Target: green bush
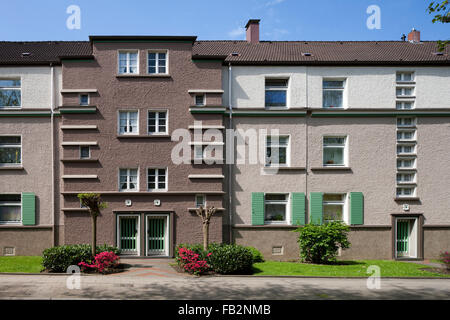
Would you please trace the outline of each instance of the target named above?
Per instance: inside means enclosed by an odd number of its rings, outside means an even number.
[[[42,264],[44,268],[50,272],[66,272],[67,268],[71,265],[77,265],[81,262],[86,262],[90,263],[93,258],[91,251],[91,245],[85,244],[79,244],[77,245],[72,245],[58,246],[50,248],[44,250],[42,256],[43,257]],[[118,248],[111,246],[106,245],[97,246],[96,251],[98,253],[106,251],[111,251],[116,254],[120,254],[120,250]]]
[[[253,263],[265,262],[263,261],[265,261],[263,256],[260,251],[255,248],[250,246],[246,246],[246,248],[250,250],[252,252],[253,258]]]
[[[350,243],[347,238],[349,229],[347,225],[342,222],[336,221],[321,225],[308,224],[296,230],[299,234],[299,238],[298,241],[300,249],[300,257],[302,261],[304,261],[319,264],[324,263],[335,262],[339,247],[345,249],[350,247]]]
[[[208,251],[212,254],[208,257],[208,261],[213,271],[220,274],[252,274],[253,255],[251,250],[245,247],[240,245],[228,244],[212,244]]]

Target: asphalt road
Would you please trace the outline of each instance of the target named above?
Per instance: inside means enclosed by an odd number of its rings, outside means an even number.
[[[443,299],[450,300],[450,279],[381,279],[380,289],[368,289],[366,279],[293,278],[251,277],[184,277],[170,278],[154,276],[119,276],[84,275],[79,277],[80,289],[76,289],[76,281],[68,282],[75,285],[75,289],[68,289],[67,282],[69,276],[61,275],[6,275],[0,275],[0,299],[147,299],[156,300],[160,299],[203,300],[215,299],[220,300],[238,299],[243,300],[265,299],[278,300],[304,300],[313,299],[317,300],[340,299],[408,299]]]

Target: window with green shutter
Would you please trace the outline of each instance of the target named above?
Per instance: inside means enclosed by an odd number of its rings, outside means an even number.
[[[305,194],[303,193],[298,193],[294,192],[293,194],[292,192],[292,216],[291,221],[292,225],[304,225],[305,223]]]
[[[308,221],[312,224],[322,224],[323,220],[323,193],[321,192],[311,192],[309,201],[310,207],[310,221]]]
[[[25,225],[35,225],[36,223],[35,202],[35,194],[31,192],[23,192],[22,195],[22,224]]]
[[[360,225],[364,224],[364,200],[363,193],[361,192],[350,192],[349,196],[350,206],[350,224],[353,225]]]
[[[253,192],[252,195],[252,225],[264,225],[264,193],[262,192]]]

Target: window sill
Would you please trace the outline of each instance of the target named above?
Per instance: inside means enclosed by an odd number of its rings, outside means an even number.
[[[396,197],[395,196],[394,201],[420,201],[420,198],[418,197]]]
[[[341,171],[352,171],[351,167],[343,166],[325,166],[321,167],[312,167],[311,170],[314,171],[336,171],[334,170]]]
[[[19,165],[15,166],[0,166],[0,170],[24,170],[24,167],[22,165]]]
[[[98,159],[86,159],[72,158],[68,158],[66,159],[60,159],[61,162],[65,162],[80,163],[90,163],[97,162],[100,160]]]
[[[169,74],[117,74],[116,77],[119,78],[171,78],[171,75]]]
[[[399,99],[414,99],[417,97],[415,96],[409,96],[403,95],[405,96],[398,96],[397,94],[396,98]]]
[[[196,208],[188,208],[188,211],[190,212],[194,212],[198,209]],[[223,208],[216,208],[217,211],[224,211],[227,209]]]
[[[408,168],[401,168],[397,167],[397,170],[400,171],[415,171],[418,170],[414,167]]]
[[[116,137],[119,139],[138,139],[155,138],[170,138],[171,136],[172,135],[164,134],[151,134],[147,135],[117,135]]]
[[[297,229],[298,227],[297,225],[283,224],[267,224],[261,225],[241,224],[237,224],[232,226],[234,227],[232,228],[248,228],[253,229],[270,228],[274,228],[293,229]]]
[[[287,170],[285,171],[292,170],[303,170],[307,169],[305,167],[287,166],[264,166],[263,170]]]

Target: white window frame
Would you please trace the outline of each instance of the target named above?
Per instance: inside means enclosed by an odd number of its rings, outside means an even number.
[[[347,78],[331,78],[325,77],[327,78],[322,78],[322,108],[325,109],[346,109],[347,107]],[[325,91],[342,91],[342,107],[326,107],[324,106],[323,95]],[[343,86],[339,88],[325,88],[323,84],[326,81],[341,81],[343,82]]]
[[[415,108],[415,106],[414,101],[396,101],[396,109],[399,110],[411,110]],[[412,106],[409,108],[405,108],[406,104],[410,104]],[[400,104],[400,108],[399,106]]]
[[[158,110],[152,109],[147,111],[147,134],[150,135],[167,135],[169,131],[169,111],[167,110]],[[161,113],[165,113],[166,119],[165,129],[167,130],[163,131],[165,132],[159,131],[159,114]],[[150,132],[149,130],[149,126],[150,114],[151,112],[155,113],[155,132]]]
[[[415,127],[416,125],[416,118],[414,117],[397,117],[397,127],[406,128]],[[406,119],[410,119],[411,121],[411,123],[410,124],[406,124],[404,123]]]
[[[118,134],[121,135],[139,135],[139,110],[119,110],[118,113]],[[126,120],[127,124],[126,126],[127,128],[130,127],[131,116],[130,115],[131,113],[135,113],[137,114],[136,127],[136,132],[121,132],[121,124],[120,122],[121,118],[121,114],[126,114]]]
[[[138,192],[139,190],[139,178],[140,172],[139,168],[119,168],[118,176],[119,190],[121,192]],[[136,188],[134,189],[129,189],[129,186],[131,182],[131,176],[130,171],[132,170],[136,170],[137,179],[136,182]],[[122,189],[121,180],[121,170],[127,170],[127,176],[126,174],[127,180],[126,178],[127,189]]]
[[[327,135],[322,137],[322,165],[325,167],[347,167],[348,165],[348,136],[344,135]],[[332,148],[342,148],[343,150],[343,164],[328,164],[324,163],[325,150],[327,147]],[[325,139],[328,138],[343,138],[344,140],[344,144],[342,145],[325,145]]]
[[[416,153],[416,144],[411,144],[403,143],[401,144],[397,144],[397,155],[415,155]],[[411,147],[412,149],[412,151],[411,152],[407,152],[403,151],[404,146],[405,147]],[[402,150],[400,151],[399,152],[399,147]]]
[[[281,192],[272,192],[268,193],[264,193],[264,224],[269,225],[290,225],[291,223],[291,209],[290,202],[291,204],[290,194]],[[285,220],[281,221],[274,221],[266,220],[266,204],[285,204],[286,211],[285,212]],[[283,195],[285,196],[285,200],[266,200],[266,195]]]
[[[0,134],[1,137],[20,137],[20,145],[16,144],[11,145],[11,144],[4,145],[0,144],[0,148],[12,148],[10,147],[16,148],[20,147],[20,163],[0,163],[0,167],[18,167],[23,166],[23,149],[22,144],[23,142],[22,135],[12,134]]]
[[[396,82],[399,83],[408,83],[415,82],[415,72],[413,71],[397,71],[396,74]],[[404,80],[405,74],[411,74],[411,80]],[[398,76],[400,76],[400,80],[399,81]]]
[[[409,158],[397,158],[397,168],[400,169],[415,169],[416,167],[416,158],[412,158],[413,157]],[[412,161],[412,166],[406,166],[403,164],[407,161]],[[400,162],[400,166],[399,164]]]
[[[150,50],[147,50],[147,55],[146,60],[147,66],[146,73],[150,75],[160,75],[169,74],[169,52],[168,50],[160,49],[154,49]],[[152,53],[156,54],[156,56],[155,73],[150,73],[149,70],[150,65],[149,64],[149,54]],[[165,64],[166,72],[159,72],[159,54],[162,53],[166,54]]]
[[[18,106],[0,106],[0,109],[18,108],[22,108],[22,102],[23,104],[22,95],[22,79],[21,77],[15,78],[5,78],[1,77],[0,80],[21,81],[20,82],[20,87],[11,86],[2,86],[0,87],[0,91],[3,90],[15,90],[20,92],[20,105]]]
[[[91,157],[91,151],[90,146],[82,145],[81,144],[79,148],[80,154],[79,152],[80,158],[81,159],[90,159]],[[88,155],[87,157],[83,157],[82,154],[82,148],[88,148]]]
[[[279,134],[281,135],[267,135],[265,139],[265,167],[289,167],[290,165],[290,157],[291,157],[290,153],[291,153],[290,149],[291,143],[291,136],[289,135]],[[269,146],[267,142],[268,137],[278,137],[276,145],[271,142],[270,148],[274,148],[278,147],[278,150],[283,147],[286,148],[286,163],[284,164],[277,163],[277,164],[272,163],[270,164],[268,163],[267,152]],[[280,138],[287,138],[287,142],[285,146],[280,143]],[[271,151],[271,153],[271,158],[273,155]]]
[[[79,94],[79,105],[82,106],[89,106],[90,102],[90,95],[87,93],[83,93]],[[83,104],[85,103],[82,103],[82,96],[87,96],[87,103]]]
[[[22,225],[23,221],[23,216],[22,199],[22,195],[19,193],[12,193],[7,195],[18,195],[20,196],[20,200],[17,204],[17,202],[8,202],[2,203],[4,202],[0,201],[0,206],[4,207],[5,206],[18,206],[21,208],[20,211],[20,221],[0,221],[0,225]]]
[[[348,224],[348,222],[349,218],[347,209],[348,207],[348,195],[345,193],[324,193],[323,198],[324,199],[326,195],[341,195],[343,200],[339,201],[338,200],[328,201],[323,200],[322,204],[323,208],[323,212],[325,212],[324,207],[327,205],[342,205],[342,222]],[[334,221],[338,221],[336,220],[329,220],[329,222]],[[323,222],[325,223],[325,218]]]
[[[163,192],[168,191],[168,169],[167,167],[163,168],[159,167],[148,167],[147,170],[147,191],[154,192]],[[150,189],[149,186],[150,179],[149,170],[155,170],[155,189]],[[165,188],[159,188],[159,181],[160,183],[159,176],[159,170],[161,170],[161,169],[165,170],[165,174],[164,178]]]
[[[197,106],[205,106],[206,104],[206,95],[204,94],[196,94],[194,97],[194,105]],[[200,103],[201,104],[197,103],[197,98],[200,97],[202,98],[202,102]]]
[[[265,77],[264,82],[274,80],[285,80],[286,82],[286,86],[269,86],[265,85],[264,96],[264,105],[266,109],[285,109],[289,108],[290,104],[289,93],[290,82],[290,78],[288,77]],[[265,99],[266,91],[285,91],[286,93],[286,104],[283,106],[267,106],[266,103]]]
[[[408,185],[417,183],[416,178],[416,172],[414,171],[403,171],[401,172],[397,172],[396,181],[398,185]],[[404,180],[403,177],[405,176],[408,175],[412,176],[412,180]],[[402,178],[400,179],[399,180],[399,175]]]
[[[396,197],[399,198],[403,198],[416,197],[416,186],[414,185],[410,185],[404,184],[406,185],[397,186],[396,191]],[[406,194],[404,193],[406,189],[412,189],[412,193],[410,194]],[[399,192],[400,190],[400,194]]]
[[[402,142],[412,142],[416,141],[416,130],[414,129],[397,129],[397,137],[397,141]],[[410,138],[406,138],[404,137],[405,133],[412,133],[412,137]],[[400,138],[398,135],[398,134],[400,134]]]
[[[198,200],[199,197],[203,197],[203,201],[201,205],[204,209],[205,207],[206,209],[207,203],[206,195],[204,194],[196,194],[195,197],[195,207],[198,208],[200,207]]]
[[[414,97],[415,93],[415,88],[410,86],[403,86],[401,87],[396,87],[396,93],[395,91],[396,96],[400,98],[403,97]],[[406,94],[406,89],[410,89],[411,90],[411,94]],[[400,90],[400,94],[397,94],[397,90]]]
[[[128,50],[118,50],[117,59],[117,66],[118,74],[121,75],[130,75],[139,74],[139,70],[140,58],[139,50],[135,49],[132,49]],[[130,53],[135,53],[137,56],[136,61],[137,59],[136,66],[136,72],[130,72],[130,66],[131,68],[130,61]],[[125,53],[126,55],[126,66],[127,70],[126,72],[122,72],[120,68],[120,55]]]

